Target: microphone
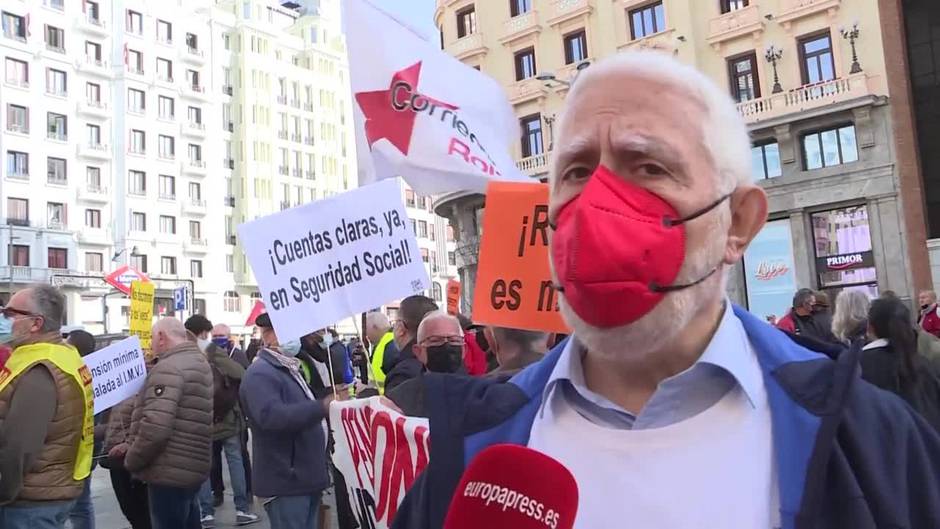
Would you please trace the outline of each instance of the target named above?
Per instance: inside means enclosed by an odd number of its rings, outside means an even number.
[[[518,445],[501,444],[492,446],[482,451],[469,463],[456,490],[444,522],[444,529],[571,529],[574,525],[578,502],[578,489],[574,478],[570,471],[556,460],[540,452]]]

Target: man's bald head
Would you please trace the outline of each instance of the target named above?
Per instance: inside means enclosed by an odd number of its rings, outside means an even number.
[[[154,355],[159,356],[164,354],[168,351],[190,340],[190,336],[182,322],[175,318],[167,317],[157,321],[153,326],[152,331],[152,347]]]

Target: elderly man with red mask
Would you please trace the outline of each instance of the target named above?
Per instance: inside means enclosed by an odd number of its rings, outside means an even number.
[[[570,339],[505,383],[428,374],[426,381],[431,437],[430,464],[403,501],[393,528],[440,528],[465,466],[485,447],[505,443],[524,445],[547,454],[569,469],[577,482],[579,503],[574,527],[745,528],[940,527],[940,438],[896,396],[879,391],[857,377],[857,352],[842,353],[838,363],[794,343],[785,334],[730,303],[724,292],[729,272],[767,220],[766,194],[751,181],[749,134],[731,99],[706,76],[666,55],[652,52],[631,52],[605,59],[584,70],[568,95],[559,127],[550,180],[551,262],[565,320],[575,332]]]

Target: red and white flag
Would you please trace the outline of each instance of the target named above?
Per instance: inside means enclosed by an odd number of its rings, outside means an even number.
[[[368,184],[381,179],[402,176],[416,192],[423,195],[465,190],[483,192],[490,179],[524,181],[531,180],[517,168],[508,148],[518,136],[519,126],[503,88],[493,79],[449,56],[413,30],[366,0],[344,0],[343,5],[357,141],[360,184]]]

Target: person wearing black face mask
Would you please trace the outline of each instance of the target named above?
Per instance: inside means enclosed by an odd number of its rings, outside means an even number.
[[[427,417],[424,394],[425,390],[423,375],[425,372],[458,374],[467,375],[463,362],[464,346],[463,332],[459,320],[443,311],[435,311],[426,315],[418,327],[417,336],[413,349],[416,358],[423,365],[423,371],[419,376],[405,382],[386,392],[386,396],[390,399],[408,416]]]

